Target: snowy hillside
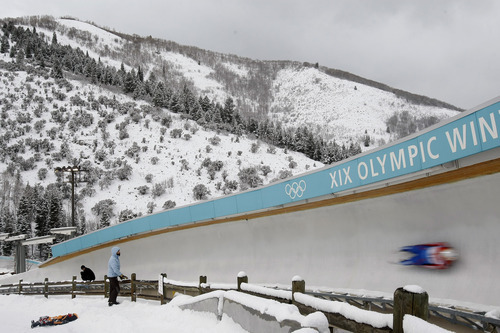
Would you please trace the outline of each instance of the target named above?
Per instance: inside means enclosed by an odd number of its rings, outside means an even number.
[[[316,129],[318,133],[323,133],[327,139],[334,139],[340,142],[348,142],[349,140],[360,141],[366,132],[372,139],[372,148],[391,141],[391,135],[387,131],[386,121],[396,112],[408,111],[417,118],[434,116],[441,120],[457,115],[457,111],[438,107],[412,104],[405,100],[396,96],[392,93],[354,82],[333,77],[313,68],[280,70],[273,84],[274,100],[271,107],[271,118],[290,125],[299,124],[306,124]]]
[[[238,106],[243,110],[258,111],[267,110],[270,119],[282,121],[284,125],[297,127],[305,125],[328,140],[335,140],[342,145],[351,142],[362,142],[366,134],[370,135],[372,141],[369,150],[395,139],[387,130],[386,120],[393,115],[407,111],[417,118],[434,116],[440,120],[459,114],[456,109],[415,102],[407,98],[409,94],[402,96],[361,83],[338,78],[327,74],[321,67],[312,68],[293,61],[277,62],[256,61],[229,55],[213,54],[207,51],[189,47],[185,51],[182,46],[177,46],[181,52],[171,51],[172,46],[153,39],[141,39],[141,47],[134,46],[130,41],[90,24],[70,19],[57,19],[58,25],[59,43],[83,48],[102,61],[118,68],[121,62],[130,67],[144,66],[145,76],[153,74],[161,77],[159,68],[176,82],[186,81],[191,82],[198,93],[222,103],[230,95],[234,98]],[[88,42],[77,41],[69,36],[73,29],[86,32]],[[47,36],[51,35],[51,31],[46,30]],[[238,88],[239,80],[243,88]],[[129,56],[132,49],[133,59]]]
[[[117,68],[121,66],[121,61],[117,60],[123,56],[122,51],[127,51],[130,46],[129,42],[121,37],[90,24],[76,20],[66,19],[57,19],[56,21],[60,24],[56,32],[60,34],[58,41],[60,44],[83,48],[94,58],[100,58],[104,62]],[[160,66],[165,66],[169,68],[170,74],[177,76],[179,80],[183,78],[194,82],[200,93],[206,94],[222,103],[228,96],[223,87],[220,83],[209,77],[215,71],[207,66],[199,64],[193,59],[179,53],[167,51],[145,42],[141,48],[133,51],[148,53],[145,57],[148,63],[144,67],[146,77],[149,76],[154,68]],[[76,40],[69,35],[73,29],[84,32],[88,42],[82,44],[82,40]],[[46,29],[42,29],[48,36],[52,36],[52,31]],[[127,61],[123,62],[127,65]]]
[[[171,200],[178,206],[194,203],[193,188],[199,184],[205,185],[210,193],[207,198],[218,197],[233,191],[223,186],[232,181],[239,181],[238,174],[242,169],[254,167],[259,170],[269,167],[264,177],[263,171],[259,171],[264,184],[268,183],[284,174],[299,174],[313,168],[321,167],[322,163],[310,159],[299,153],[285,151],[248,138],[205,130],[191,120],[182,120],[180,115],[163,110],[165,114],[171,116],[172,121],[168,129],[153,119],[153,115],[144,113],[137,121],[130,121],[130,110],[122,114],[110,107],[88,112],[88,117],[93,119],[91,124],[75,130],[67,130],[51,139],[48,132],[60,126],[51,110],[63,109],[73,115],[84,108],[74,106],[69,101],[77,96],[84,100],[110,99],[131,108],[134,112],[140,112],[147,103],[134,101],[130,98],[80,81],[69,80],[73,88],[67,92],[64,101],[60,101],[52,94],[59,89],[52,79],[35,78],[25,72],[12,73],[2,70],[2,86],[0,90],[0,99],[4,99],[15,90],[19,96],[32,95],[33,100],[52,100],[50,104],[33,103],[26,107],[25,100],[19,98],[10,107],[8,118],[12,123],[21,119],[20,114],[33,114],[35,107],[43,110],[24,124],[24,133],[11,141],[9,147],[15,142],[22,144],[28,140],[49,140],[54,147],[43,154],[36,153],[31,149],[23,149],[22,157],[26,162],[34,157],[33,167],[21,172],[22,181],[31,185],[39,183],[46,184],[56,182],[54,168],[73,164],[86,165],[106,171],[130,166],[131,171],[126,180],[111,179],[108,183],[94,184],[94,191],[85,191],[92,195],[83,197],[82,203],[91,229],[96,227],[97,222],[92,220],[91,210],[100,200],[110,199],[115,202],[115,215],[126,209],[143,214],[160,211],[166,201]],[[102,131],[98,120],[106,112],[116,115],[106,127],[109,138],[117,138],[107,142],[102,139]],[[154,198],[152,190],[156,184],[166,184],[164,193]],[[221,161],[220,169],[211,175],[207,159],[213,162]],[[120,133],[119,124],[128,123],[126,130],[128,137],[119,140]],[[174,130],[182,131],[182,137],[171,138]],[[49,170],[42,180],[39,174],[41,168]],[[0,170],[5,171],[7,167],[6,160],[0,163]],[[139,193],[142,186],[148,187],[145,194]],[[86,184],[82,183],[76,188],[79,193]],[[148,203],[153,203],[154,209],[148,209]],[[101,180],[107,177],[101,173]],[[19,111],[26,109],[26,113]]]

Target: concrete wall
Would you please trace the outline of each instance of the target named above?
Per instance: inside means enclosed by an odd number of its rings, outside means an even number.
[[[219,319],[226,315],[248,332],[268,332],[285,333],[297,331],[302,329],[306,316],[301,315],[297,307],[289,304],[281,304],[274,300],[264,299],[235,291],[231,291],[225,292],[218,291],[188,299],[179,301],[174,298],[173,303],[183,309],[206,312],[216,314]],[[308,327],[310,332],[328,331],[327,327]],[[326,317],[324,317],[324,323],[328,327]]]

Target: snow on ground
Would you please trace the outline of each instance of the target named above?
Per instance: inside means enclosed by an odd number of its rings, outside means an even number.
[[[64,45],[68,45],[75,49],[79,48],[86,52],[97,61],[99,58],[103,63],[120,69],[121,62],[105,56],[101,56],[95,50],[105,50],[109,53],[114,51],[118,52],[122,49],[125,42],[121,37],[94,26],[94,25],[70,19],[57,19],[57,23],[61,24],[56,32],[56,37],[59,44]],[[72,34],[72,29],[76,29],[79,33],[83,32],[87,33],[86,40],[79,39],[79,41],[77,41],[73,38],[68,37],[68,33]],[[43,33],[47,38],[52,39],[53,31],[39,27],[37,27],[37,33]],[[132,68],[125,66],[128,71]],[[24,27],[31,29],[33,28],[29,26]]]
[[[90,24],[76,20],[68,19],[57,19],[56,21],[60,24],[65,26],[69,28],[69,29],[74,28],[81,31],[85,31],[89,33],[102,45],[106,45],[113,48],[118,48],[122,47],[123,43],[123,39],[117,35],[106,31],[91,24]]]
[[[173,70],[178,72],[186,78],[192,80],[203,95],[208,95],[215,100],[223,104],[229,95],[225,92],[223,85],[212,78],[210,78],[210,74],[214,72],[214,70],[190,58],[178,53],[162,51],[158,53],[162,60],[161,63],[167,62]]]
[[[231,71],[235,74],[243,78],[248,77],[249,73],[249,69],[237,64],[228,62],[222,62],[221,65],[225,67],[227,69]]]
[[[274,98],[271,107],[271,119],[280,121],[287,126],[296,126],[296,124],[307,124],[313,127],[317,127],[318,132],[334,137],[337,142],[348,142],[352,137],[361,136],[364,131],[374,139],[375,146],[371,146],[370,150],[378,145],[377,140],[389,142],[391,138],[386,131],[386,120],[392,116],[397,110],[409,111],[411,115],[419,117],[428,116],[435,116],[440,119],[444,119],[457,115],[457,111],[436,107],[412,104],[405,100],[397,97],[392,93],[351,81],[333,77],[313,68],[305,68],[300,70],[294,69],[282,69],[273,84]]]
[[[247,332],[226,315],[219,322],[213,314],[188,310],[182,310],[175,305],[167,304],[162,306],[157,302],[138,299],[137,302],[132,302],[127,298],[118,297],[120,305],[109,307],[105,298],[96,296],[77,297],[73,299],[69,296],[52,296],[47,299],[41,296],[0,295],[0,325],[2,332],[33,332],[31,328],[31,320],[37,320],[42,316],[53,316],[71,313],[75,313],[79,316],[77,320],[58,327],[52,327],[50,331],[78,333],[99,332],[115,333],[142,332],[208,333],[212,332],[223,333],[243,333]],[[45,327],[34,328],[43,331]]]
[[[149,50],[151,54],[156,53],[155,61],[157,66],[168,64],[169,68],[183,76],[193,81],[202,94],[209,94],[218,101],[222,103],[228,96],[221,84],[208,76],[214,71],[210,68],[199,63],[193,59],[181,54],[158,50],[146,44],[143,47]],[[96,59],[100,58],[102,62],[120,69],[121,62],[115,60],[110,57],[99,55],[95,50],[104,50],[108,53],[115,51],[120,52],[128,42],[117,35],[104,30],[88,23],[70,19],[57,19],[57,22],[68,29],[75,29],[88,33],[91,37],[85,46],[85,50],[92,57]],[[63,45],[69,45],[74,48],[82,47],[82,41],[76,41],[67,35],[68,31],[64,30],[60,27],[57,33],[58,42]],[[44,31],[47,36],[52,36],[49,31]],[[245,72],[239,69],[239,75]],[[128,66],[124,66],[128,70],[132,69]]]

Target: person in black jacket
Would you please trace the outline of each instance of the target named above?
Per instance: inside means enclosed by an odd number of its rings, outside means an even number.
[[[93,271],[89,268],[82,265],[81,268],[82,269],[81,273],[81,277],[83,281],[94,281],[95,279],[95,275]]]

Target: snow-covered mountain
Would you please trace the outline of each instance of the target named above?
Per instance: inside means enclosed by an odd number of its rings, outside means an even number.
[[[387,132],[386,120],[396,113],[407,111],[417,119],[433,116],[439,120],[455,115],[461,110],[451,105],[434,99],[405,92],[344,72],[310,64],[291,61],[262,61],[239,57],[235,55],[222,54],[149,37],[129,36],[73,19],[58,19],[54,30],[38,28],[50,37],[55,30],[60,44],[83,48],[91,56],[117,68],[123,63],[127,69],[142,67],[145,76],[161,77],[174,86],[188,83],[198,94],[207,96],[221,103],[229,96],[234,99],[239,110],[267,115],[272,120],[278,120],[290,126],[306,125],[329,140],[333,139],[340,143],[347,143],[352,140],[362,142],[367,132],[371,136],[372,148],[392,140],[391,134]]]
[[[73,19],[54,19],[50,17],[33,17],[14,20],[14,24],[42,37],[46,42],[77,50],[85,57],[84,65],[69,56],[58,58],[55,54],[43,59],[32,49],[16,49],[20,37],[6,32],[9,20],[2,20],[2,47],[8,44],[7,51],[0,53],[1,147],[0,171],[4,186],[2,209],[15,211],[23,191],[13,184],[47,185],[58,182],[54,168],[69,165],[79,165],[87,170],[88,182],[78,184],[77,193],[79,224],[84,215],[88,231],[100,227],[102,219],[96,205],[104,200],[111,200],[113,217],[108,222],[117,223],[120,213],[126,211],[128,217],[160,211],[173,205],[178,206],[243,190],[305,172],[325,165],[320,160],[259,140],[262,121],[281,123],[283,128],[306,127],[325,142],[334,141],[347,147],[360,144],[363,149],[371,149],[395,138],[396,132],[388,130],[388,119],[404,112],[415,120],[431,118],[438,120],[455,115],[460,110],[446,103],[400,91],[346,73],[291,61],[261,61],[213,52],[149,37],[129,36]],[[159,107],[155,94],[159,81],[164,82],[165,91],[192,91],[195,100],[201,103],[203,96],[224,111],[229,98],[234,100],[234,110],[249,119],[256,119],[258,129],[246,133],[207,126],[210,120],[175,111],[172,94],[169,107]],[[140,78],[126,95],[127,77],[130,73]],[[59,78],[60,62],[66,67],[86,66],[73,72],[65,70]],[[70,198],[66,195],[64,209],[70,214]],[[102,74],[111,76],[104,85]],[[30,59],[29,52],[37,54]]]
[[[392,116],[405,111],[417,118],[435,117],[439,119],[444,119],[457,114],[457,110],[430,105],[415,104],[390,92],[352,81],[333,77],[315,68],[307,68],[279,70],[277,79],[273,82],[273,99],[270,118],[286,124],[306,124],[312,128],[318,133],[322,133],[326,139],[333,139],[339,142],[362,141],[366,132],[371,138],[370,149],[391,141],[394,137],[387,130],[387,120]]]

